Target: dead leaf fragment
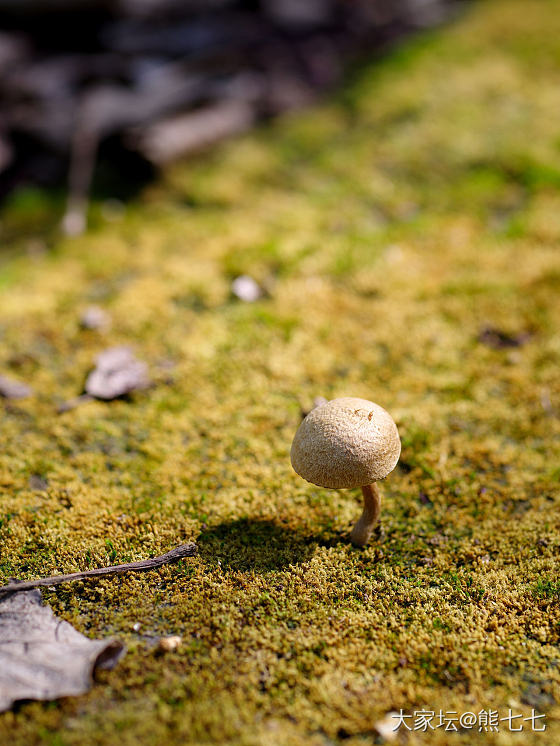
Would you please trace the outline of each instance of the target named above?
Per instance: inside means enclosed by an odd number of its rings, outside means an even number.
[[[65,696],[73,696],[83,694],[91,688],[93,674],[96,668],[112,669],[124,653],[124,646],[118,640],[91,640],[82,635],[67,622],[55,617],[49,606],[43,604],[40,590],[14,592],[0,599],[0,712],[7,710],[16,702],[22,700],[50,700]]]
[[[29,488],[34,491],[43,492],[47,491],[48,487],[48,482],[45,478],[38,474],[32,474],[29,479]]]
[[[0,396],[9,399],[20,399],[28,397],[32,394],[31,388],[24,383],[7,378],[4,376],[0,376]]]
[[[146,364],[136,359],[130,349],[126,347],[113,347],[104,351],[97,357],[95,369],[88,375],[85,386],[85,392],[89,395],[102,400],[110,400],[127,394],[133,391],[146,388],[149,384]]]
[[[254,107],[250,102],[238,101],[225,101],[202,108],[193,112],[185,113],[161,120],[150,126],[133,130],[129,139],[145,157],[156,166],[162,166],[188,154],[205,148],[223,139],[243,132],[250,128],[255,119]]]
[[[493,349],[515,348],[520,347],[527,343],[532,337],[531,332],[527,331],[511,334],[495,327],[489,326],[485,326],[480,332],[478,336],[478,341]]]

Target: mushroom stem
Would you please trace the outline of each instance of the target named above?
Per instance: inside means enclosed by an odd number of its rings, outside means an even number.
[[[369,540],[372,532],[379,519],[381,504],[381,496],[376,483],[361,487],[364,499],[364,506],[363,513],[351,532],[350,537],[352,543],[358,546],[365,546]]]

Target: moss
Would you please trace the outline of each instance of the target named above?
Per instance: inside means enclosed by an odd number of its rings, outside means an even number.
[[[548,743],[560,739],[560,600],[556,578],[560,512],[559,269],[557,83],[559,4],[548,0],[492,0],[474,5],[453,26],[412,43],[360,74],[338,98],[226,146],[207,159],[177,166],[117,216],[94,204],[92,231],[74,242],[57,238],[51,252],[17,257],[30,236],[11,237],[2,267],[2,370],[34,385],[33,398],[3,404],[4,447],[0,457],[0,582],[152,556],[192,537],[200,544],[199,558],[150,574],[61,587],[45,594],[57,613],[91,636],[119,635],[130,648],[125,659],[83,698],[27,704],[0,717],[0,741],[14,744],[158,744],[315,745],[372,743],[376,723],[391,710],[481,711],[546,712]],[[302,482],[290,470],[288,451],[300,417],[316,396],[351,395],[378,400],[398,421],[403,443],[402,463],[384,484],[383,531],[364,552],[350,546],[346,535],[360,512],[359,494],[322,490]],[[109,344],[131,344],[150,363],[156,386],[120,402],[92,402],[57,416],[56,404],[78,395],[95,354]],[[230,297],[231,277],[246,272],[265,285],[268,294],[254,305]],[[84,331],[78,324],[80,311],[93,302],[104,305],[114,320],[110,332]],[[485,325],[527,338],[520,347],[492,349],[478,339]],[[460,736],[442,730],[407,733],[407,743],[445,744]],[[164,656],[154,655],[154,641],[163,634],[181,634],[183,646]],[[468,743],[510,744],[519,737],[471,730]],[[524,744],[545,742],[525,724]],[[10,224],[21,220],[21,202]]]

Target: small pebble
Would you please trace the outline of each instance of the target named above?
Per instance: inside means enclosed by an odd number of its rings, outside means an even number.
[[[262,290],[253,278],[247,275],[241,275],[232,282],[231,289],[233,294],[239,299],[245,302],[254,302],[262,296]]]
[[[169,637],[164,637],[159,640],[157,648],[157,651],[162,653],[174,651],[178,649],[182,643],[182,637],[178,636],[167,636]]]
[[[383,719],[375,723],[374,724],[374,728],[383,739],[389,741],[394,740],[397,736],[397,727],[399,723],[398,713],[394,712],[389,712]]]
[[[98,306],[89,306],[82,314],[80,318],[80,324],[84,329],[95,330],[103,330],[109,328],[111,323],[111,320],[109,316],[103,309]]]

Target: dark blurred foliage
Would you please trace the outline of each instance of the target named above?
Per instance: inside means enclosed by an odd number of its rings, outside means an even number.
[[[252,126],[257,121],[306,104],[339,82],[348,63],[383,49],[389,42],[417,28],[441,23],[455,3],[451,0],[0,0],[0,198],[20,183],[51,184],[68,181],[71,201],[69,231],[78,229],[97,160],[102,157],[140,182],[162,164]]]

